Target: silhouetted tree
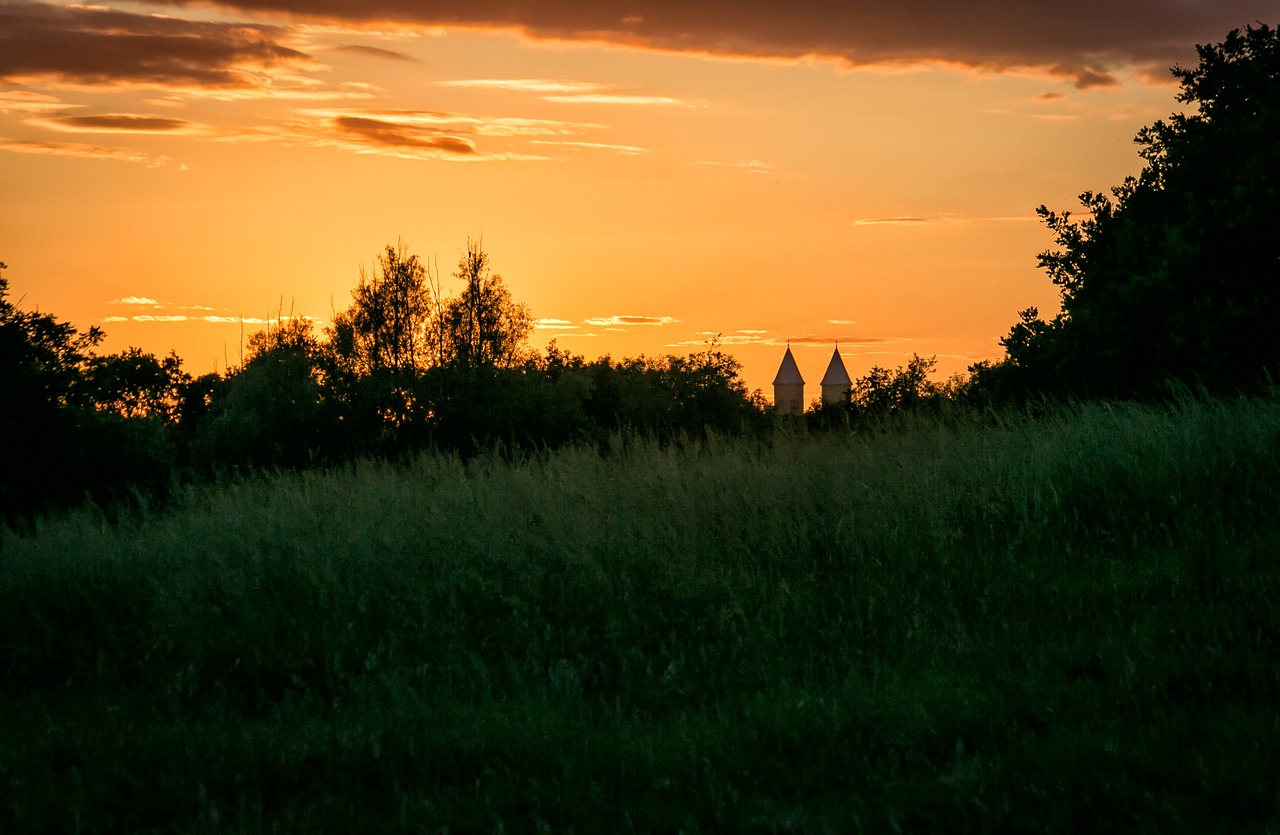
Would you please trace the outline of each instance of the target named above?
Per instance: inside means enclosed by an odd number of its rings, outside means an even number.
[[[331,459],[342,444],[336,433],[337,412],[333,404],[336,377],[330,359],[315,336],[309,318],[279,318],[279,324],[253,334],[249,340],[249,354],[244,366],[227,375],[212,400],[199,439],[199,463],[216,470],[246,464],[279,467],[296,467]]]
[[[1039,261],[1061,293],[1061,313],[1045,322],[1034,308],[1023,311],[1003,344],[1008,355],[1005,369],[984,369],[987,381],[1024,390],[1108,395],[1153,393],[1170,377],[1191,381],[1216,389],[1238,388],[1280,371],[1280,343],[1273,335],[1280,318],[1280,251],[1271,243],[1280,225],[1280,33],[1265,25],[1232,31],[1220,45],[1198,46],[1199,66],[1171,70],[1182,86],[1178,101],[1198,108],[1192,115],[1177,114],[1143,129],[1136,138],[1146,168],[1105,195],[1086,191],[1080,198],[1087,215],[1082,221],[1042,206],[1037,210],[1054,237],[1056,248],[1040,254]]]
[[[865,417],[882,416],[918,409],[932,403],[946,393],[944,386],[934,382],[930,378],[937,366],[936,356],[925,358],[914,354],[905,366],[900,366],[895,370],[874,366],[865,375],[855,379],[851,388],[851,405],[854,411]]]
[[[248,361],[277,351],[290,351],[304,354],[309,357],[316,357],[323,351],[315,334],[313,321],[307,317],[278,315],[274,324],[268,324],[267,328],[250,335],[248,342]]]
[[[148,420],[125,416],[128,411],[147,411],[152,404],[167,417],[167,393],[145,394],[151,382],[135,379],[129,384],[103,385],[108,370],[135,362],[142,369],[155,362],[165,375],[178,369],[139,352],[96,360],[91,352],[104,335],[96,326],[80,333],[73,325],[37,311],[24,311],[9,299],[9,281],[0,274],[0,405],[0,515],[14,521],[44,509],[72,504],[88,498],[107,500],[129,496],[134,491],[157,491],[168,485],[174,454],[160,414]],[[88,376],[91,368],[101,373],[97,381]]]
[[[741,362],[722,350],[717,337],[708,341],[704,349],[682,357],[670,356],[665,358],[660,374],[670,391],[679,410],[682,427],[688,430],[708,429],[722,433],[737,434],[764,415],[760,408],[763,398],[752,398],[740,376]]]
[[[466,283],[460,294],[444,303],[440,311],[443,362],[469,368],[510,368],[524,360],[525,343],[533,328],[532,316],[525,304],[514,302],[500,275],[490,272],[488,257],[480,242],[469,241],[454,276]]]
[[[13,418],[38,418],[52,409],[73,402],[85,361],[105,336],[97,326],[81,333],[72,325],[36,311],[23,311],[9,299],[9,281],[2,276],[7,265],[0,262],[0,388],[9,404],[3,413]]]
[[[96,408],[133,419],[158,419],[168,424],[178,419],[183,389],[192,380],[182,369],[182,362],[175,352],[162,359],[133,346],[120,353],[89,358],[84,364],[83,379],[77,387]]]
[[[419,393],[421,372],[436,361],[430,329],[439,312],[429,283],[433,277],[427,266],[400,241],[396,246],[386,246],[378,258],[371,276],[362,267],[350,309],[335,314],[332,324],[326,330],[331,376],[326,378],[323,385],[341,414],[347,436],[372,446],[370,450],[382,449],[420,421],[429,408]]]
[[[428,323],[433,313],[432,297],[427,286],[428,268],[400,242],[395,246],[388,245],[378,257],[371,276],[362,266],[357,287],[352,291],[353,303],[349,309],[337,314],[328,330],[329,343],[344,367],[357,374],[370,375],[386,369],[394,374],[415,371],[425,366],[428,359]]]
[[[70,469],[74,464],[74,454],[69,454],[65,440],[74,436],[78,424],[72,406],[73,392],[81,367],[93,347],[102,339],[102,332],[94,328],[82,334],[69,324],[37,311],[23,311],[9,297],[9,282],[2,272],[8,266],[0,262],[0,401],[0,438],[4,446],[0,456],[0,513],[8,516],[37,509],[49,501],[65,501],[76,497],[81,488]]]

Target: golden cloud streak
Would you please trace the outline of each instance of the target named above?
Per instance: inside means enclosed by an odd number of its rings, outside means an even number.
[[[164,166],[169,162],[169,158],[128,149],[80,143],[64,143],[41,141],[16,140],[0,137],[0,151],[9,151],[19,153],[126,162],[153,168]]]

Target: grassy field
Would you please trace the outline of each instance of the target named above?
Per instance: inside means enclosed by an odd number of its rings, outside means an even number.
[[[191,489],[168,509],[110,520],[92,507],[43,521],[35,532],[5,534],[0,559],[0,831],[433,832],[1280,831],[1280,397],[1156,406],[1088,406],[1042,416],[924,422],[897,431],[661,447],[620,438],[606,454],[578,448],[508,460],[425,455],[406,465],[375,463]]]

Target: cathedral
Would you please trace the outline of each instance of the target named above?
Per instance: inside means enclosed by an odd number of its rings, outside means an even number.
[[[805,412],[804,381],[794,357],[788,345],[777,374],[773,382],[775,411],[779,415],[801,415]],[[843,404],[849,401],[852,383],[836,345],[820,385],[822,404]]]

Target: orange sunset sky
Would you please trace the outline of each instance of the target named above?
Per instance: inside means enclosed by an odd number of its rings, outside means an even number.
[[[1142,166],[1131,139],[1140,127],[1179,109],[1169,66],[1196,64],[1194,44],[1220,41],[1230,29],[1276,18],[1276,0],[1083,0],[1073,3],[830,0],[679,2],[675,0],[370,0],[248,0],[217,5],[176,1],[80,5],[0,1],[0,250],[15,299],[80,326],[101,325],[109,335],[104,350],[177,351],[193,374],[237,364],[243,339],[280,311],[324,321],[348,304],[358,270],[398,237],[449,276],[468,238],[482,237],[493,266],[538,320],[534,348],[550,342],[585,356],[686,353],[714,335],[742,362],[747,383],[767,391],[788,339],[813,393],[837,338],[851,374],[935,353],[944,374],[1001,353],[998,340],[1027,305],[1053,311],[1057,292],[1034,263],[1051,238],[1033,215],[1038,204],[1069,210],[1082,190],[1105,190]]]

